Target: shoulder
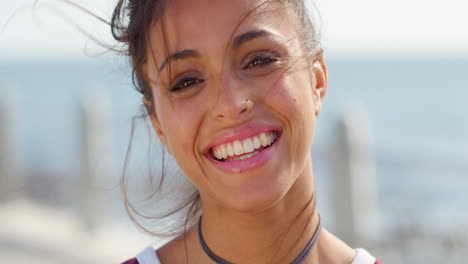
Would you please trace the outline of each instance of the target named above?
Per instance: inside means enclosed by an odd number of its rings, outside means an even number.
[[[156,252],[152,246],[149,246],[139,253],[136,258],[133,258],[126,261],[121,264],[160,264],[160,262]]]
[[[157,249],[154,249],[151,247],[146,248],[145,250],[139,253],[137,257],[127,260],[121,264],[144,264],[149,263],[153,264],[170,263],[185,263],[185,258],[186,254],[181,252],[185,252],[192,245],[190,232],[187,232],[188,236],[181,235],[168,242],[168,243]],[[143,261],[144,255],[148,258],[153,258],[149,262]]]

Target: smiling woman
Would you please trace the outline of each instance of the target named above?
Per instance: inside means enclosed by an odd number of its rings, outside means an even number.
[[[196,197],[186,204],[190,209],[183,227],[169,243],[156,250],[149,248],[127,263],[153,264],[198,263],[336,263],[373,264],[377,261],[364,250],[353,250],[322,227],[316,205],[314,178],[310,149],[313,143],[317,116],[320,112],[327,89],[327,70],[314,29],[301,0],[249,0],[227,1],[193,0],[149,1],[121,0],[115,9],[111,25],[115,38],[125,44],[133,66],[136,86],[143,96],[143,102],[155,132],[166,149],[175,159],[180,168],[197,189]]]

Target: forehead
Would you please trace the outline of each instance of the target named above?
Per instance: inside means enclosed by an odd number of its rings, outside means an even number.
[[[194,49],[198,50],[202,53],[207,52],[213,52],[225,50],[234,36],[245,31],[253,29],[268,29],[280,35],[285,35],[280,32],[291,32],[291,24],[285,23],[288,18],[286,9],[279,6],[278,1],[252,0],[170,0],[167,3],[163,18],[162,19],[163,23],[158,23],[154,25],[150,33],[151,46],[154,47],[154,55],[159,62],[162,57],[161,48],[166,46],[166,53],[186,49]],[[282,31],[281,27],[286,27]]]

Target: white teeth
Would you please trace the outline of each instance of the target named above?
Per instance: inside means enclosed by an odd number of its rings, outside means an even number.
[[[261,146],[260,140],[259,140],[258,136],[255,136],[253,139],[253,143],[254,149],[259,149]]]
[[[242,141],[236,140],[236,141],[220,145],[212,149],[212,153],[216,159],[220,160],[225,159],[228,157],[238,156],[231,159],[232,160],[241,160],[249,158],[257,154],[258,152],[254,150],[269,146],[276,140],[277,136],[277,132],[271,132],[267,133],[262,133],[258,135],[251,138],[248,138]]]
[[[231,143],[228,143],[226,144],[227,148],[226,146],[228,156],[234,156],[234,151],[233,147]]]
[[[267,136],[265,133],[261,133],[259,136],[259,139],[262,146],[267,146],[268,143]]]
[[[242,160],[247,159],[259,153],[256,151],[252,153],[249,153],[245,155],[231,159],[234,160]]]
[[[220,153],[220,157],[224,158],[223,159],[227,158],[227,155],[225,145],[221,145],[219,148]]]
[[[244,153],[243,147],[241,143],[239,143],[241,142],[237,140],[233,143],[234,153],[236,155],[240,155]]]
[[[252,140],[249,138],[243,141],[244,154],[245,153],[249,153],[253,151],[254,149]]]

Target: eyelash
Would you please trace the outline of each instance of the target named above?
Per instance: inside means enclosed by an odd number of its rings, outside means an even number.
[[[256,56],[241,69],[245,70],[254,67],[262,67],[267,65],[278,61],[278,56],[274,55],[270,56]]]
[[[181,91],[190,87],[190,86],[198,84],[204,82],[204,80],[191,77],[186,77],[177,81],[175,85],[173,85],[170,89],[171,92],[176,92]]]
[[[270,56],[256,56],[251,60],[244,66],[243,65],[242,69],[245,70],[255,67],[263,67],[270,64],[278,61],[279,59],[277,55],[274,55]],[[179,92],[184,90],[188,88],[193,85],[199,84],[204,82],[204,80],[191,77],[186,77],[177,81],[170,89],[171,92]]]

